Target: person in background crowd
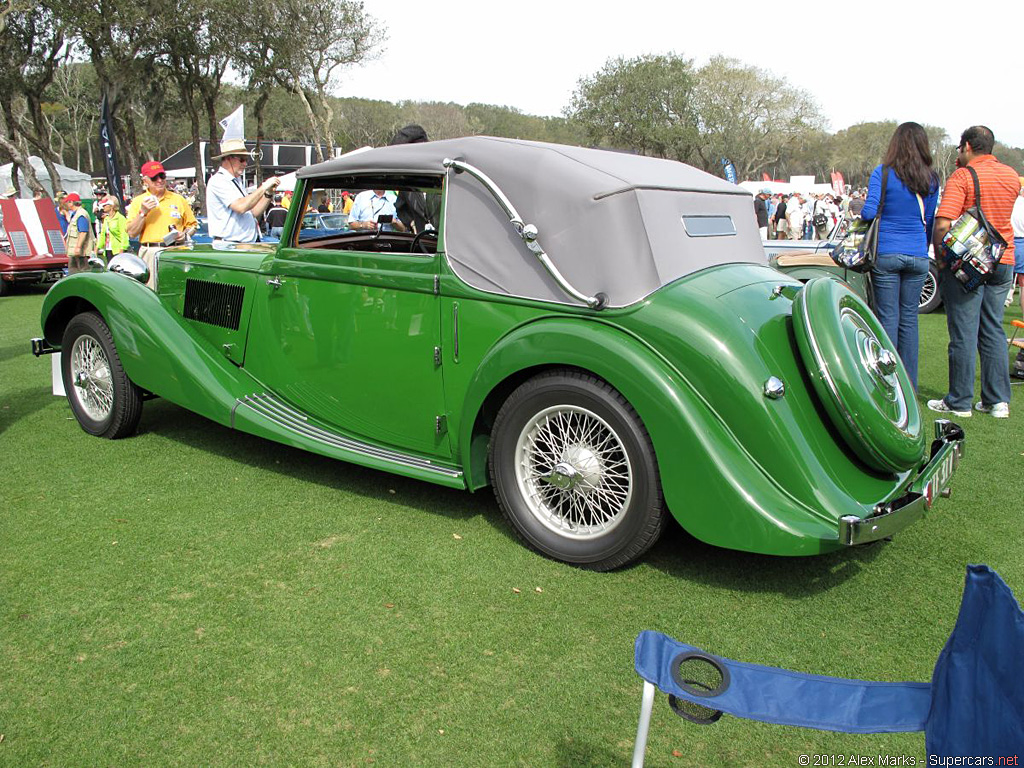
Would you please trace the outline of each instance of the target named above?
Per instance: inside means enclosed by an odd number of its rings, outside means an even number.
[[[962,418],[971,416],[975,374],[975,355],[981,354],[981,400],[973,406],[975,410],[1000,418],[1009,418],[1010,383],[1003,326],[1004,302],[1013,274],[1015,255],[1011,213],[1021,188],[1020,176],[1011,168],[1001,163],[992,155],[994,136],[989,128],[979,125],[970,127],[962,133],[958,147],[957,168],[947,181],[936,215],[933,240],[936,255],[940,262],[939,285],[945,308],[949,335],[949,389],[945,397],[927,402],[929,409],[942,413],[951,413]],[[954,221],[975,203],[974,186],[971,174],[965,166],[971,166],[978,176],[982,211],[990,224],[1008,244],[988,281],[972,291],[966,292],[944,261],[942,240]]]
[[[353,198],[348,191],[343,191],[342,194],[343,203],[342,208],[342,212],[346,215],[350,214],[353,202]]]
[[[229,139],[222,142],[220,154],[211,159],[220,160],[221,167],[210,179],[207,185],[206,206],[210,235],[214,240],[232,243],[251,243],[259,241],[259,228],[256,221],[269,206],[274,196],[274,191],[281,182],[275,175],[269,178],[261,185],[247,194],[240,179],[247,165],[249,153],[242,139]]]
[[[266,214],[266,220],[269,236],[280,239],[283,233],[283,229],[287,215],[287,210],[282,204],[282,195],[275,195],[273,204]]]
[[[812,205],[812,214],[811,218],[812,234],[812,238],[821,239],[825,239],[831,227],[831,215],[829,209],[830,205],[827,197],[817,196]]]
[[[773,195],[767,200],[768,214],[768,236],[770,240],[776,239],[776,225],[775,216],[781,195]]]
[[[788,227],[788,221],[787,217],[788,205],[787,199],[785,195],[780,195],[779,202],[777,206],[774,218],[777,239],[783,240],[787,239]]]
[[[140,240],[139,257],[147,264],[150,274],[147,286],[154,288],[156,284],[157,258],[160,251],[169,244],[181,244],[196,229],[198,225],[191,207],[183,197],[167,189],[166,173],[161,163],[153,161],[142,164],[141,175],[145,191],[133,198],[129,204],[127,215],[127,235]],[[169,237],[170,232],[175,232],[174,238]]]
[[[789,236],[791,240],[797,240],[804,239],[804,212],[803,201],[798,192],[794,193],[789,199],[786,209],[786,214]]]
[[[57,219],[62,231],[62,237],[66,240],[68,220],[68,207],[66,201],[66,193],[62,191],[57,191],[54,198],[54,205],[57,216]]]
[[[86,210],[82,207],[80,197],[77,193],[72,193],[63,198],[69,209],[68,224],[66,236],[66,247],[69,260],[68,269],[68,274],[87,271],[89,255],[93,252],[94,240],[91,220]]]
[[[864,206],[864,199],[859,191],[854,191],[851,197],[849,207],[850,219],[859,217]]]
[[[754,196],[753,205],[756,219],[762,241],[768,240],[768,210],[766,202],[770,196],[770,189],[762,188],[758,194]]]
[[[803,220],[803,230],[802,239],[814,239],[814,233],[813,214],[815,202],[817,202],[817,198],[813,196],[809,196],[806,198],[802,198],[803,211],[804,215]]]
[[[1019,177],[1022,186],[1015,201],[1011,216],[1011,221],[1014,237],[1015,266],[1014,271],[1014,284],[1019,288],[1021,309],[1024,314],[1024,177]],[[1013,377],[1018,378],[1024,378],[1024,348],[1017,353],[1013,368]],[[1012,301],[1013,287],[1011,286],[1007,304]]]
[[[877,260],[871,271],[876,313],[889,338],[894,342],[912,384],[917,388],[919,339],[918,310],[920,296],[929,266],[928,247],[937,203],[939,184],[925,129],[916,122],[906,122],[898,126],[892,137],[882,164],[876,167],[871,174],[867,198],[860,215],[867,221],[879,217]],[[887,173],[885,208],[879,210],[883,173]]]
[[[366,190],[355,196],[348,224],[350,229],[359,229],[372,230],[378,228],[378,219],[382,216],[392,216],[392,222],[383,224],[384,231],[395,231],[404,232],[408,229],[397,216],[395,205],[384,190]]]
[[[418,234],[428,229],[436,229],[438,223],[439,205],[436,196],[429,198],[423,192],[412,190],[403,190],[398,193],[398,197],[395,205],[397,216],[411,231]],[[409,124],[400,129],[391,140],[390,145],[410,144],[428,142],[429,138],[422,126],[415,124]]]
[[[126,217],[120,212],[119,202],[115,196],[107,195],[99,203],[102,214],[99,234],[96,246],[97,255],[108,264],[111,258],[121,253],[129,247],[129,240]]]

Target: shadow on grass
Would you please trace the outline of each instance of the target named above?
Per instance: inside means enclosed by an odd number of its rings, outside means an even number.
[[[19,390],[0,396],[0,434],[20,420],[51,405],[56,399],[52,395],[49,386],[31,387]]]
[[[566,736],[559,740],[555,747],[556,757],[556,765],[562,768],[604,768],[608,766],[621,765],[623,761],[621,754],[602,746],[596,745],[572,736]]]
[[[659,542],[645,557],[646,563],[672,576],[694,583],[753,593],[777,593],[792,597],[802,597],[826,591],[857,575],[863,567],[878,557],[883,550],[884,542],[814,556],[790,557],[763,555],[724,549],[705,544],[691,536],[675,521],[671,520]]]
[[[31,355],[31,344],[27,338],[23,342],[0,347],[0,362],[4,362],[11,359],[25,355]]]
[[[265,471],[360,495],[366,498],[394,500],[393,490],[403,504],[453,519],[469,519],[482,515],[509,539],[515,538],[501,520],[489,488],[472,494],[322,456],[222,426],[164,400],[157,399],[146,403],[140,429]]]

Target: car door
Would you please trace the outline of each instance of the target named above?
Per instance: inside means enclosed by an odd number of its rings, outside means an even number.
[[[373,238],[362,234],[364,248],[284,247],[266,264],[258,284],[245,367],[279,397],[323,425],[371,443],[442,458],[450,456],[444,406],[440,349],[439,298],[435,289],[438,266],[437,253],[375,252]]]

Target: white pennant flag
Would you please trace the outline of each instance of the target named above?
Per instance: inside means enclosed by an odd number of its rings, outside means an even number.
[[[219,124],[224,130],[222,141],[233,139],[244,140],[244,118],[243,113],[244,109],[244,105],[240,105],[236,110],[227,117],[220,121]]]

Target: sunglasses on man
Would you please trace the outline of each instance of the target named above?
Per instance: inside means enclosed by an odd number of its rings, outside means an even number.
[[[166,179],[166,173],[162,172],[150,177],[149,178],[153,181],[161,181]]]

